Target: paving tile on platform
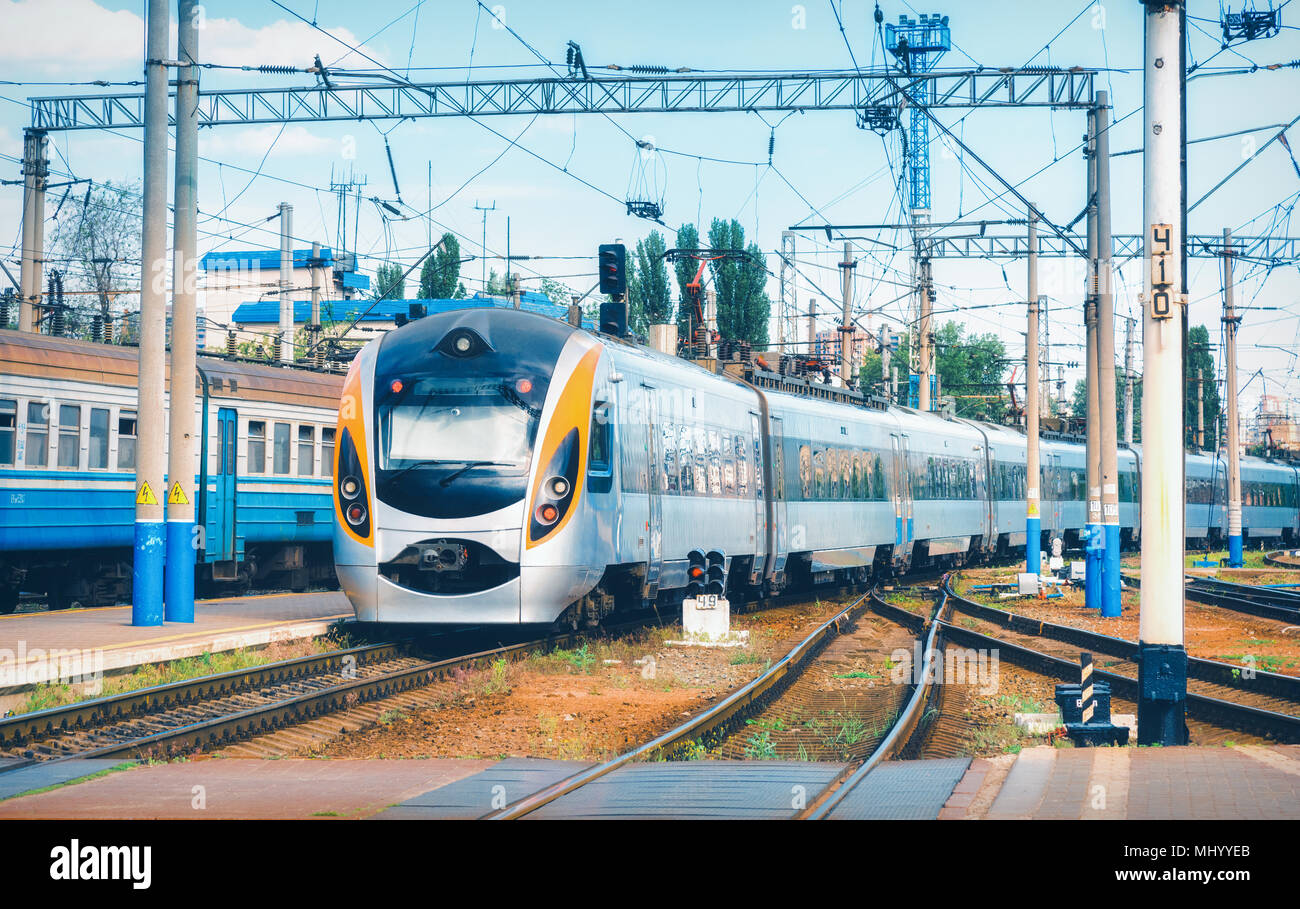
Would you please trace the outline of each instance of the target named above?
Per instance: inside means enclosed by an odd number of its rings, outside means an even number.
[[[972,763],[969,758],[890,762],[877,766],[849,793],[831,815],[832,820],[929,820],[937,818]],[[972,791],[966,797],[974,798]]]

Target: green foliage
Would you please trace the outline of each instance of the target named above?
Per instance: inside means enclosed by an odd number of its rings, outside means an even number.
[[[766,348],[771,302],[765,290],[767,274],[763,255],[756,243],[745,244],[744,229],[737,220],[725,221],[714,218],[709,231],[709,244],[714,249],[746,250],[746,259],[720,259],[711,263],[717,303],[718,330],[724,338],[748,340],[757,348]]]
[[[590,674],[591,669],[596,660],[595,655],[591,653],[589,645],[585,642],[581,647],[573,651],[568,655],[567,660],[575,669],[584,674]]]
[[[457,290],[461,288],[459,280],[461,260],[459,243],[454,235],[448,232],[443,234],[441,247],[437,249],[425,261],[420,271],[419,299],[456,299]]]
[[[404,268],[399,263],[384,263],[376,269],[376,293],[383,300],[405,300],[405,283],[403,279]]]
[[[1221,404],[1216,378],[1215,364],[1211,350],[1208,329],[1203,324],[1189,327],[1187,338],[1187,350],[1185,362],[1185,374],[1187,381],[1185,399],[1185,445],[1191,448],[1195,443],[1197,420],[1197,379],[1198,369],[1202,371],[1204,404],[1204,444],[1206,449],[1212,451],[1217,450],[1217,433]]]
[[[510,292],[508,278],[505,276],[498,275],[495,269],[489,269],[489,273],[485,290],[487,294],[495,296],[508,296]]]
[[[668,269],[663,257],[667,247],[663,235],[655,229],[645,239],[638,241],[628,266],[628,284],[629,328],[635,333],[645,335],[649,325],[668,322],[672,315],[672,305]]]
[[[745,745],[743,751],[746,758],[753,760],[771,760],[776,758],[777,754],[775,745],[771,738],[771,733],[767,730],[763,730],[750,736]]]
[[[965,336],[965,326],[949,320],[935,335],[936,371],[939,378],[941,396],[953,395],[956,399],[958,416],[987,419],[999,423],[1006,410],[1004,377],[1007,371],[1006,350],[1002,340],[993,333]],[[995,399],[977,397],[995,395]]]
[[[578,295],[570,286],[553,277],[544,277],[541,282],[540,292],[546,296],[555,304],[566,307],[570,306],[573,297]]]

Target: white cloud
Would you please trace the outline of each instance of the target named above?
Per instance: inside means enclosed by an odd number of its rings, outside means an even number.
[[[7,37],[3,64],[10,77],[62,75],[77,79],[120,78],[124,69],[137,75],[142,71],[144,23],[140,15],[130,11],[109,11],[91,0],[0,0],[0,33]],[[199,43],[201,61],[231,65],[310,65],[317,52],[328,65],[346,52],[339,66],[370,66],[374,65],[308,24],[285,19],[254,29],[235,19],[208,16],[202,21]],[[326,29],[348,45],[357,46],[360,39],[347,28]],[[168,56],[175,56],[176,19],[173,7]],[[368,55],[381,61],[385,58],[371,48],[363,48]]]
[[[213,157],[228,157],[242,155],[261,157],[274,142],[274,147],[268,157],[268,162],[278,157],[335,154],[340,152],[340,140],[317,135],[300,125],[288,125],[276,140],[281,128],[276,124],[252,127],[225,127],[219,130],[205,131],[200,137],[200,154]]]

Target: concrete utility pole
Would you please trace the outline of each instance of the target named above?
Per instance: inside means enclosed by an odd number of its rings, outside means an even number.
[[[1222,317],[1225,341],[1225,392],[1227,399],[1226,419],[1228,459],[1228,567],[1241,567],[1243,563],[1242,498],[1241,491],[1237,373],[1237,334],[1240,318],[1234,312],[1232,250],[1231,230],[1225,228],[1223,232],[1224,280],[1224,311]]]
[[[807,333],[808,355],[810,356],[814,354],[816,347],[816,320],[817,298],[814,297],[809,299],[809,307],[807,321]]]
[[[1051,398],[1051,386],[1050,371],[1052,361],[1051,357],[1050,334],[1049,303],[1046,295],[1038,296],[1039,316],[1042,327],[1043,344],[1041,354],[1040,368],[1041,382],[1040,415],[1045,414],[1051,416],[1050,402]],[[1035,227],[1035,243],[1037,236]],[[1036,259],[1038,251],[1034,252]]]
[[[24,182],[21,261],[20,266],[20,291],[19,330],[25,332],[39,331],[39,317],[41,293],[43,281],[45,192],[48,181],[48,160],[46,156],[47,138],[43,130],[29,128],[24,131],[24,155],[22,167]]]
[[[1027,249],[1028,253],[1027,286],[1028,321],[1026,337],[1026,426],[1027,440],[1026,487],[1026,573],[1037,575],[1041,573],[1040,454],[1039,445],[1040,419],[1039,306],[1037,281],[1038,245],[1036,208],[1030,207],[1028,219]]]
[[[286,364],[292,364],[294,359],[294,322],[292,285],[293,281],[292,223],[293,215],[293,206],[288,203],[280,203],[279,210],[281,234],[279,284],[279,312],[280,362]]]
[[[1086,220],[1087,282],[1085,297],[1087,415],[1086,430],[1086,500],[1087,504],[1085,552],[1086,565],[1085,584],[1085,608],[1101,608],[1103,563],[1101,557],[1102,529],[1100,426],[1102,418],[1100,407],[1098,322],[1100,269],[1098,260],[1097,127],[1095,107],[1088,111],[1085,150],[1087,165],[1087,216]]]
[[[195,502],[200,493],[196,486],[195,381],[196,367],[198,94],[198,26],[195,15],[198,0],[178,0],[178,59],[184,66],[178,70],[176,101],[176,146],[174,192],[174,239],[169,448],[168,453],[167,549],[165,579],[165,620],[180,622],[194,622],[195,558]]]
[[[1112,261],[1113,249],[1111,208],[1108,92],[1098,92],[1095,114],[1098,211],[1097,229],[1098,257],[1097,335],[1099,434],[1103,545],[1101,612],[1103,617],[1118,617],[1121,613],[1119,496],[1118,487],[1118,452],[1116,415],[1115,333]]]
[[[1198,368],[1197,375],[1197,424],[1195,438],[1196,449],[1202,453],[1205,449],[1204,418],[1203,369]]]
[[[146,79],[145,121],[143,147],[142,258],[135,484],[136,494],[133,561],[132,624],[139,626],[162,625],[164,618],[163,604],[166,539],[164,517],[166,442],[164,423],[166,280],[168,77],[166,64],[169,36],[169,0],[148,0],[147,10],[145,75]]]
[[[1125,363],[1124,420],[1124,440],[1126,446],[1132,446],[1133,442],[1134,418],[1134,385],[1133,362],[1133,330],[1134,320],[1126,319]]]
[[[1184,646],[1184,591],[1185,507],[1183,429],[1183,327],[1185,319],[1181,253],[1184,242],[1181,158],[1182,117],[1185,76],[1182,57],[1184,4],[1179,0],[1144,0],[1145,24],[1144,86],[1144,255],[1147,261],[1144,277],[1143,374],[1143,448],[1141,490],[1141,602],[1139,620],[1139,671],[1138,744],[1185,745],[1186,653]]]
[[[920,295],[919,349],[918,370],[919,377],[918,398],[918,409],[922,412],[931,411],[930,378],[932,371],[931,325],[933,297],[931,263],[928,255],[919,261],[920,277],[919,291]]]
[[[890,383],[892,352],[891,346],[892,340],[892,332],[888,325],[882,325],[880,330],[881,346],[881,379],[883,388],[888,396]]]
[[[842,280],[842,322],[839,328],[840,336],[841,381],[846,388],[853,383],[853,336],[854,330],[851,311],[852,307],[853,274],[856,264],[851,253],[851,243],[845,240],[844,247],[844,258],[840,265]]]
[[[495,210],[496,206],[495,201],[489,206],[482,206],[476,202],[474,208],[482,212],[482,231],[481,254],[481,274],[482,292],[487,294],[487,269],[486,224],[488,212]]]
[[[324,352],[321,343],[321,294],[324,278],[324,270],[321,255],[321,243],[315,240],[312,245],[311,260],[309,264],[309,271],[311,283],[311,312],[308,336],[311,352],[311,364],[319,367],[323,365]]]

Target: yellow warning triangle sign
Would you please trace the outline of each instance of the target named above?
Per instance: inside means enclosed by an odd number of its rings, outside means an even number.
[[[179,480],[172,485],[168,500],[168,504],[177,505],[187,505],[191,502],[185,494]]]
[[[146,481],[142,483],[136,499],[136,504],[141,505],[155,505],[159,504],[157,499],[148,482]]]

